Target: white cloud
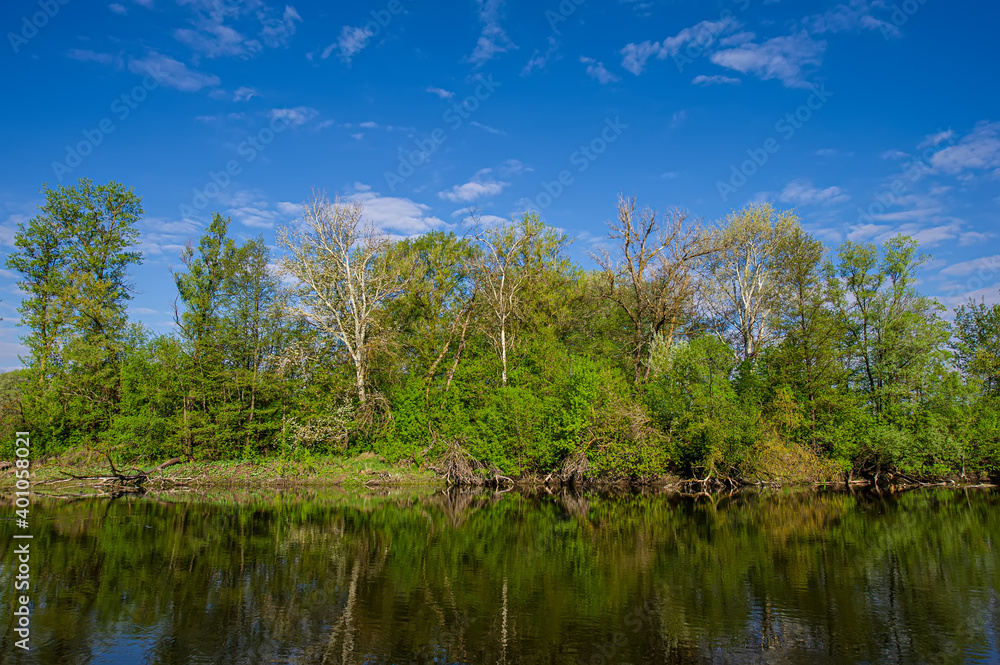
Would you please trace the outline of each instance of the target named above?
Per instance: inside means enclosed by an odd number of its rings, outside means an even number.
[[[505,133],[500,130],[491,126],[480,123],[477,121],[471,121],[470,124],[491,134],[498,135],[502,135]]]
[[[823,149],[819,149],[814,152],[816,156],[824,157],[841,156],[851,157],[854,155],[853,151],[845,152],[835,148],[825,148]]]
[[[980,169],[992,169],[1000,167],[1000,122],[983,122],[978,124],[970,134],[962,138],[957,144],[946,147],[933,155],[930,160],[932,167],[946,173],[957,174],[965,170]]]
[[[777,79],[783,82],[786,87],[804,87],[808,85],[804,78],[804,69],[821,64],[826,45],[825,41],[815,41],[805,31],[795,34],[771,39],[761,43],[747,43],[739,47],[717,51],[710,56],[710,60],[715,64],[747,74],[753,74],[764,80]]]
[[[528,167],[522,162],[516,159],[508,159],[498,165],[496,168],[497,173],[502,177],[507,177],[513,175],[519,175],[525,172],[530,172],[532,169]]]
[[[930,207],[922,207],[899,211],[876,214],[869,216],[876,221],[894,222],[915,221],[926,221],[938,218],[940,214],[944,212],[944,208],[939,206],[934,206]]]
[[[961,234],[959,242],[963,246],[968,246],[981,244],[990,242],[996,237],[995,234],[972,231],[968,231]]]
[[[426,87],[426,92],[437,95],[440,99],[450,99],[454,97],[455,93],[438,87]]]
[[[857,32],[863,30],[878,30],[886,37],[894,37],[899,36],[900,32],[897,26],[890,22],[877,17],[873,13],[873,7],[885,9],[887,5],[879,0],[850,0],[848,4],[839,4],[831,10],[805,18],[803,22],[807,29],[816,34],[842,32],[846,31]]]
[[[347,200],[362,202],[364,209],[364,215],[383,231],[397,235],[408,236],[426,233],[434,230],[452,227],[435,216],[428,215],[429,206],[417,203],[409,199],[400,197],[384,197],[373,191],[367,185],[361,185],[364,189],[346,197]]]
[[[209,58],[224,57],[250,58],[262,52],[265,46],[275,48],[286,45],[295,32],[296,24],[303,20],[292,6],[286,6],[280,16],[259,0],[252,0],[242,3],[213,0],[179,0],[180,4],[189,5],[197,15],[191,22],[193,27],[177,29],[173,33],[176,39],[191,48],[198,54]],[[253,17],[260,25],[259,38],[249,38],[226,22],[240,21],[244,17]]]
[[[639,43],[628,43],[620,52],[623,57],[622,66],[635,75],[641,74],[649,58],[655,56],[658,60],[678,54],[681,48],[690,43],[695,43],[704,48],[708,47],[723,35],[737,29],[740,24],[730,17],[724,17],[717,21],[703,21],[691,27],[682,30],[674,36],[665,38],[662,42],[649,40]]]
[[[256,89],[249,87],[240,87],[234,92],[233,101],[238,102],[247,101],[255,96],[260,96]]]
[[[439,197],[446,200],[457,203],[470,202],[485,197],[495,196],[511,183],[496,180],[492,175],[493,169],[485,168],[477,172],[469,182],[460,185],[456,185],[449,189],[439,192]]]
[[[286,6],[280,19],[260,15],[262,26],[260,37],[268,47],[275,48],[286,45],[295,32],[296,28],[295,23],[302,22],[302,18],[292,6]]]
[[[302,203],[284,202],[279,202],[274,205],[282,215],[289,218],[293,218],[302,212]]]
[[[522,70],[522,75],[528,75],[535,69],[544,69],[547,64],[550,60],[558,55],[558,42],[551,34],[548,38],[548,47],[544,53],[537,49],[533,53],[531,57]]]
[[[142,75],[150,74],[164,85],[186,92],[194,92],[206,87],[214,87],[220,84],[219,77],[189,70],[185,64],[154,51],[149,53],[146,57],[139,59],[131,58],[128,65],[129,71]]]
[[[74,48],[69,50],[67,54],[70,58],[85,62],[93,62],[105,65],[113,65],[122,66],[122,56],[105,53],[100,53],[85,49],[78,49]]]
[[[831,205],[847,201],[849,197],[839,187],[833,186],[822,189],[814,187],[810,181],[803,179],[797,179],[787,184],[778,195],[778,200],[795,205]]]
[[[853,241],[870,241],[878,243],[882,243],[897,235],[907,235],[917,241],[921,247],[932,247],[946,241],[950,241],[958,237],[960,233],[960,225],[956,222],[934,226],[925,227],[912,223],[902,224],[897,226],[874,224],[865,224],[853,226],[847,235],[847,239]]]
[[[1000,272],[1000,255],[992,255],[955,263],[941,270],[942,275],[954,277],[963,277],[971,275],[974,273],[995,275]]]
[[[908,153],[899,150],[893,149],[884,151],[881,155],[881,158],[887,160],[894,160],[903,159],[909,157]]]
[[[640,75],[645,67],[647,60],[651,57],[660,53],[661,49],[659,42],[652,42],[648,40],[637,44],[635,43],[628,43],[620,52],[623,57],[622,63],[622,67],[636,76]]]
[[[942,286],[942,290],[951,291],[948,295],[938,296],[937,300],[950,309],[954,309],[959,306],[968,304],[970,299],[978,303],[983,300],[987,307],[1000,303],[1000,281],[988,286],[974,289],[970,289],[969,285],[961,285],[953,284],[947,285],[948,289]]]
[[[368,40],[372,37],[374,33],[366,27],[356,27],[344,25],[341,30],[340,36],[337,42],[326,47],[320,56],[324,59],[328,58],[334,50],[339,50],[341,59],[345,62],[349,63],[353,57],[367,46]]]
[[[704,75],[698,75],[692,80],[692,84],[705,86],[723,84],[739,84],[741,83],[740,79],[721,75],[714,75],[710,76]]]
[[[513,44],[500,24],[503,5],[503,0],[477,0],[479,11],[479,18],[483,26],[481,33],[473,52],[469,57],[469,61],[478,66],[492,59],[495,55],[518,47]]]
[[[927,135],[921,143],[916,146],[920,149],[927,147],[936,146],[954,136],[954,130],[950,129],[942,131],[933,134]]]
[[[117,14],[122,15],[127,14],[127,8],[119,3],[112,3],[108,5],[109,10]]]
[[[619,81],[618,77],[606,69],[603,63],[587,57],[581,56],[579,62],[587,65],[586,70],[587,75],[596,80],[603,85],[612,82]]]
[[[203,231],[204,225],[201,220],[188,219],[180,220],[170,220],[152,217],[144,217],[140,223],[140,249],[146,257],[156,257],[165,255],[171,258],[177,257],[184,248],[186,242],[195,240]]]
[[[195,29],[178,29],[174,31],[174,35],[177,40],[209,58],[224,57],[236,57],[249,58],[261,52],[263,48],[260,42],[252,39],[248,40],[239,32],[233,28],[225,25],[220,20],[213,18],[206,18],[195,22]]]
[[[301,106],[299,107],[275,109],[271,109],[268,116],[273,119],[282,119],[294,126],[300,126],[317,117],[319,113],[315,108]]]

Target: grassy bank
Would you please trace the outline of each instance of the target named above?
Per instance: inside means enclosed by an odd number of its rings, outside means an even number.
[[[484,474],[476,480],[468,473],[457,479],[443,473],[443,464],[431,468],[411,463],[390,463],[380,456],[369,452],[350,457],[331,455],[313,455],[297,460],[274,456],[250,460],[180,461],[156,470],[157,461],[139,461],[112,469],[107,456],[92,450],[78,450],[33,461],[31,468],[31,489],[35,494],[66,497],[96,492],[114,495],[140,488],[152,492],[234,490],[322,490],[334,488],[350,492],[382,490],[399,487],[435,491],[450,485],[488,486],[529,491],[551,491],[563,487],[625,491],[653,490],[692,493],[727,491],[754,486],[775,488],[857,486],[871,485],[872,478],[850,480],[830,469],[800,464],[785,466],[796,471],[750,481],[734,482],[713,478],[685,478],[671,474],[661,474],[630,480],[594,471],[570,476],[551,474],[544,476],[531,474],[497,482],[493,474]],[[983,479],[976,477],[933,477],[918,478],[891,474],[880,479],[880,486],[896,489],[921,485],[960,486],[983,486]],[[15,486],[14,467],[0,471],[0,493],[14,492]],[[138,485],[123,484],[115,478],[143,472],[149,475]]]
[[[150,474],[145,484],[148,488],[171,488],[256,487],[306,486],[355,488],[394,485],[441,485],[442,481],[430,470],[404,464],[389,464],[375,454],[367,453],[348,458],[335,456],[313,456],[299,461],[274,457],[254,460],[184,461]],[[99,486],[101,479],[112,475],[108,459],[95,451],[76,451],[31,462],[32,490],[36,492],[59,492],[68,487]],[[0,474],[0,491],[12,491],[16,482],[12,468]],[[151,469],[155,464],[139,464],[117,469],[122,474]]]

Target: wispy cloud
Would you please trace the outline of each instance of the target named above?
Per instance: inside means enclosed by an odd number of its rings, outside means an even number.
[[[319,116],[319,111],[310,107],[301,106],[292,108],[281,108],[271,109],[268,116],[273,119],[282,119],[294,126],[300,126]]]
[[[451,91],[441,88],[432,86],[425,88],[426,92],[436,95],[442,99],[450,99],[454,97],[455,93]]]
[[[129,60],[128,69],[133,73],[142,75],[151,74],[162,84],[186,92],[194,92],[206,87],[212,87],[220,85],[220,80],[217,76],[189,70],[185,64],[172,58],[153,51],[143,58],[133,58]]]
[[[328,58],[334,51],[339,51],[339,55],[342,61],[349,63],[354,56],[363,50],[374,33],[366,27],[355,27],[346,25],[342,27],[340,36],[337,42],[326,47],[320,56],[324,59]]]
[[[93,62],[105,65],[115,65],[121,68],[123,61],[122,56],[105,53],[100,53],[85,49],[79,49],[76,48],[68,50],[67,54],[70,58],[84,62]]]
[[[502,135],[505,133],[498,129],[491,126],[480,123],[477,121],[471,121],[470,125],[478,128],[491,134],[498,135]]]
[[[522,75],[528,75],[535,69],[544,69],[550,60],[558,56],[558,42],[555,37],[550,35],[547,39],[548,45],[544,53],[537,49],[533,53],[531,57],[522,70]]]
[[[612,73],[605,67],[603,63],[588,57],[581,56],[579,61],[586,66],[586,71],[587,75],[596,80],[603,85],[620,80],[617,76]]]
[[[809,180],[799,179],[789,182],[777,196],[779,201],[796,205],[831,205],[847,201],[850,197],[846,194],[839,187],[833,186],[821,189],[814,186]]]
[[[619,51],[623,57],[622,66],[634,75],[640,75],[644,69],[649,58],[664,59],[678,54],[681,48],[690,43],[711,44],[720,36],[736,30],[740,24],[731,17],[724,17],[717,21],[703,21],[689,28],[685,28],[672,37],[668,37],[660,41],[652,41],[648,40],[638,43],[629,43]]]
[[[960,262],[948,266],[940,271],[942,275],[953,277],[963,277],[971,275],[978,272],[989,273],[1000,273],[1000,255],[993,255],[991,256],[986,256]]]
[[[880,9],[888,13],[888,9],[885,3],[880,0],[851,0],[846,4],[842,3],[825,12],[806,17],[802,23],[811,32],[815,34],[842,32],[848,31],[855,32],[863,30],[877,30],[887,37],[899,37],[900,31],[894,24],[879,17],[875,16],[875,9]]]
[[[281,18],[271,17],[261,14],[260,18],[262,25],[260,36],[267,47],[275,48],[287,45],[296,30],[296,22],[302,22],[302,18],[292,6],[286,6]]]
[[[704,86],[726,84],[741,84],[741,79],[730,77],[722,75],[698,75],[692,80],[692,84]]]
[[[805,70],[812,66],[820,66],[826,45],[825,41],[817,41],[811,38],[807,32],[803,31],[792,35],[772,38],[761,43],[750,42],[734,48],[720,50],[710,55],[710,60],[715,64],[747,74],[752,74],[764,80],[778,79],[788,87],[805,87],[809,85],[805,79]]]
[[[1000,167],[1000,122],[980,122],[971,133],[963,137],[957,144],[946,147],[934,154],[931,158],[930,163],[936,169],[945,173],[956,174],[969,170],[995,169]]]
[[[238,102],[246,101],[255,96],[260,96],[256,89],[249,87],[240,87],[234,92],[233,101]]]
[[[506,52],[517,47],[509,38],[500,24],[500,19],[502,18],[503,0],[477,0],[479,19],[483,26],[480,36],[472,53],[469,57],[469,61],[478,66],[492,59],[496,54]]]
[[[293,6],[286,6],[280,16],[262,2],[252,1],[244,3],[224,2],[205,0],[181,0],[181,4],[190,5],[197,15],[191,21],[192,28],[181,28],[174,31],[174,38],[188,46],[200,56],[211,58],[226,57],[250,58],[262,52],[265,46],[275,48],[287,45],[296,30],[296,23],[303,21]],[[259,29],[257,37],[249,37],[232,25],[241,22],[241,18],[257,22]],[[250,30],[258,29],[244,20],[240,26]]]
[[[201,19],[195,23],[195,28],[191,29],[185,28],[175,30],[174,35],[177,40],[188,46],[193,50],[209,58],[226,57],[236,57],[249,58],[263,51],[263,45],[255,39],[247,39],[242,33],[231,27],[224,25],[221,21],[212,19]]]

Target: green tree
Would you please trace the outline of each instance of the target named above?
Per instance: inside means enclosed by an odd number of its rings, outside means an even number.
[[[833,447],[833,428],[851,402],[847,394],[848,381],[841,355],[846,330],[834,307],[840,296],[840,285],[830,263],[824,263],[825,249],[822,242],[795,226],[778,244],[775,265],[781,273],[780,307],[773,307],[770,325],[782,341],[767,358],[767,370],[772,384],[789,387],[795,400],[803,406],[804,419],[800,424],[801,430],[813,448],[824,447],[828,453]]]
[[[29,366],[39,387],[32,402],[36,416],[53,428],[59,420],[76,422],[69,428],[88,442],[95,442],[107,431],[120,399],[120,371],[124,352],[127,322],[127,303],[133,295],[128,278],[129,267],[142,262],[141,253],[135,250],[139,235],[137,224],[143,212],[139,196],[116,181],[97,186],[83,178],[75,186],[43,187],[46,202],[27,226],[20,224],[15,239],[17,250],[8,257],[7,266],[21,274],[19,285],[26,294],[21,306],[22,324],[31,331],[23,340],[31,352]]]
[[[959,368],[967,378],[979,382],[984,392],[990,396],[997,396],[1000,392],[1000,305],[996,304],[988,307],[983,299],[978,303],[972,301],[957,308],[955,312],[955,335],[954,344]]]

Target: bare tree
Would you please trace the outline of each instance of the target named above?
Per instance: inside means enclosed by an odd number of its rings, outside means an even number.
[[[524,287],[531,279],[548,266],[557,266],[560,254],[567,241],[565,237],[542,223],[534,213],[525,213],[521,220],[495,227],[479,229],[477,217],[472,215],[478,229],[474,235],[482,251],[472,260],[477,297],[487,308],[491,322],[486,331],[501,360],[503,385],[507,384],[510,351],[514,335],[513,326]]]
[[[303,220],[300,226],[291,226],[278,230],[278,244],[287,250],[281,264],[283,272],[298,281],[297,299],[290,307],[291,313],[302,317],[321,332],[341,343],[355,366],[357,395],[361,404],[365,403],[368,367],[377,343],[376,316],[378,309],[402,291],[406,275],[400,266],[393,266],[390,255],[391,239],[364,218],[361,202],[342,202],[338,197],[332,202],[323,194],[314,193],[313,199],[304,206]]]
[[[779,304],[785,280],[777,261],[781,243],[799,224],[793,212],[779,211],[769,204],[755,204],[726,216],[726,224],[713,233],[714,242],[719,249],[704,262],[705,274],[702,303],[715,321],[718,335],[733,347],[739,360],[753,359],[761,350],[777,338],[778,332],[773,325],[775,309]]]
[[[647,380],[649,372],[648,363],[644,363],[652,339],[658,335],[669,344],[681,326],[691,318],[696,287],[695,262],[713,251],[713,245],[697,223],[688,223],[685,213],[675,210],[661,216],[648,208],[636,215],[636,199],[619,196],[617,221],[609,221],[609,238],[617,243],[613,253],[606,248],[593,255],[600,268],[601,296],[614,302],[626,315],[630,322],[631,351],[636,383]]]

